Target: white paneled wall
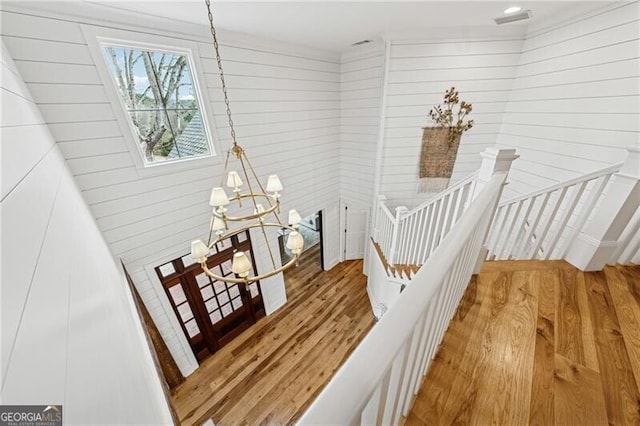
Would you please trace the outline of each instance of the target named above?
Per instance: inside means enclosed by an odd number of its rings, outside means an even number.
[[[175,40],[184,39],[197,43],[220,147],[226,150],[230,145],[229,129],[222,100],[218,72],[210,37],[204,26],[182,25],[173,21],[156,22],[149,16],[125,16],[109,8],[84,3],[75,17],[73,9],[61,9],[52,13],[13,4],[2,11],[2,35],[61,151],[114,256],[124,260],[153,318],[183,373],[188,374],[194,367],[194,359],[170,309],[168,315],[164,292],[153,285],[156,279],[149,268],[188,252],[190,240],[205,237],[210,215],[207,196],[214,183],[219,182],[223,158],[197,162],[187,168],[167,168],[161,173],[144,173],[136,168],[98,72],[99,65],[91,55],[80,25],[119,27],[136,36],[135,31],[173,37],[161,28],[176,29]],[[221,32],[221,51],[238,140],[243,145],[260,177],[277,172],[285,186],[282,211],[295,208],[304,216],[325,208],[337,208],[340,188],[340,55]],[[267,312],[275,310],[287,300],[281,276],[264,283]],[[337,231],[327,244],[338,244],[337,224],[326,227]],[[135,25],[113,23],[135,21]]]
[[[524,43],[498,141],[500,146],[516,148],[520,156],[512,169],[505,195],[511,197],[550,185],[623,161],[626,146],[639,144],[640,118],[640,42],[639,5],[636,1],[624,4],[617,3],[589,13],[576,16],[552,27],[531,29]]]
[[[385,136],[382,172],[381,192],[388,197],[390,204],[404,204],[411,207],[433,194],[418,194],[418,166],[421,146],[422,128],[433,125],[428,113],[432,106],[440,104],[445,91],[453,85],[459,90],[461,99],[473,103],[473,110],[470,116],[474,121],[474,127],[463,135],[452,177],[452,183],[477,170],[480,164],[480,153],[487,147],[495,145],[523,41],[523,36],[495,34],[491,36],[478,36],[455,40],[405,41],[392,41],[391,46],[386,106]]]
[[[2,222],[2,248],[1,311],[2,325],[1,400],[3,404],[62,404],[65,424],[171,424],[171,418],[139,320],[133,310],[132,299],[122,272],[113,259],[75,183],[67,165],[3,43],[2,50],[1,94],[2,104],[2,201],[0,207]]]
[[[375,168],[383,80],[385,52],[383,46],[378,45],[355,47],[342,55],[341,66],[341,134],[340,157],[341,197],[371,207],[374,196]]]

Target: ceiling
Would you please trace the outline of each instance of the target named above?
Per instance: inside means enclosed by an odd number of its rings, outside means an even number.
[[[520,1],[516,0],[494,1],[350,1],[237,1],[214,1],[212,5],[216,27],[332,51],[345,51],[352,43],[367,39],[375,39],[384,33],[413,31],[449,27],[468,27],[495,26],[493,18],[503,15],[503,10],[510,6],[517,5],[532,11],[533,19],[505,25],[520,26],[533,22],[545,20],[579,3],[575,1]],[[180,20],[191,23],[208,24],[204,0],[149,1],[89,0],[110,7]],[[580,1],[580,6],[604,4],[606,2],[592,2]]]

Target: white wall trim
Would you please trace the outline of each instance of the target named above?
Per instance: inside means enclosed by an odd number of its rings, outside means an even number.
[[[395,44],[402,44],[403,42],[420,43],[449,42],[453,42],[470,40],[479,41],[492,41],[521,39],[525,37],[527,30],[527,26],[495,26],[456,27],[434,28],[428,28],[416,30],[392,31],[381,34],[381,38],[387,42],[391,41]]]
[[[176,363],[184,377],[186,377],[195,371],[199,366],[175,313],[160,281],[155,271],[155,267],[147,264],[144,268],[148,276],[155,294],[159,300],[163,310],[167,316],[180,344],[186,356],[187,364],[182,366],[176,359]],[[174,259],[181,256],[180,254],[170,256],[166,256],[155,263],[155,265],[161,265]]]

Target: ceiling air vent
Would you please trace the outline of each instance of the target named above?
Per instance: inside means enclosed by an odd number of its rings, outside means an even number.
[[[373,41],[371,40],[363,40],[356,42],[351,45],[353,46],[358,46],[370,43]]]
[[[498,25],[517,21],[524,20],[531,18],[532,14],[531,15],[531,10],[526,10],[521,12],[502,17],[494,18],[495,21]]]

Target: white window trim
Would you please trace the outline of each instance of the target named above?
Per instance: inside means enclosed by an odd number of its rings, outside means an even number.
[[[84,36],[119,125],[124,139],[140,176],[151,176],[217,164],[216,156],[221,152],[219,143],[213,122],[213,115],[211,111],[211,104],[207,91],[206,81],[200,59],[200,55],[197,42],[188,40],[132,31],[86,25],[81,25]],[[134,137],[134,133],[130,119],[126,116],[123,102],[117,90],[115,81],[102,47],[110,45],[153,51],[166,51],[187,55],[192,74],[192,81],[196,94],[211,153],[207,155],[151,164],[146,163],[139,143]]]

